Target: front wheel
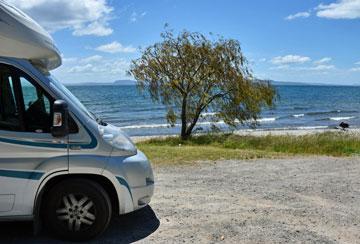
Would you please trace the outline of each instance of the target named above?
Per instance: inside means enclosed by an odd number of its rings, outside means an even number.
[[[44,213],[43,217],[47,228],[54,234],[60,238],[73,241],[81,241],[88,240],[97,236],[104,232],[110,222],[112,213],[111,204],[109,197],[105,190],[98,183],[83,179],[74,179],[61,182],[52,188],[45,200]]]

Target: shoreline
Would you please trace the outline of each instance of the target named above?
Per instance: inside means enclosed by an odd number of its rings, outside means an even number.
[[[360,136],[360,128],[354,128],[345,130],[333,128],[300,128],[296,129],[280,128],[276,128],[272,129],[247,129],[237,130],[233,132],[235,135],[246,136],[251,136],[262,137],[270,135],[275,136],[301,136],[317,134],[328,132],[337,132],[346,133],[352,136]],[[163,139],[171,137],[177,137],[177,134],[171,134],[167,135],[160,135],[138,136],[131,136],[131,139],[136,143],[147,141],[153,139]],[[197,135],[202,135],[200,134],[194,134]]]

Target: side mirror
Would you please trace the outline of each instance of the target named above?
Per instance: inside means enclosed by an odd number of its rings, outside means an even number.
[[[69,132],[68,119],[68,106],[66,102],[62,100],[56,100],[53,105],[53,125],[52,123],[51,133],[53,137],[63,137],[67,136]]]

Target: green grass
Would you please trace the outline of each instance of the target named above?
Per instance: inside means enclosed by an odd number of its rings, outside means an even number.
[[[293,155],[325,155],[339,157],[345,156],[360,155],[360,137],[352,136],[345,133],[340,133],[328,132],[325,133],[301,136],[272,136],[270,135],[262,137],[250,136],[242,136],[231,134],[210,134],[197,136],[193,137],[187,141],[182,141],[180,138],[174,137],[163,139],[153,139],[144,142],[138,143],[138,147],[146,153],[152,162],[156,164],[174,164],[191,163],[202,160],[206,160],[213,161],[221,159],[243,159],[266,158],[275,158]]]

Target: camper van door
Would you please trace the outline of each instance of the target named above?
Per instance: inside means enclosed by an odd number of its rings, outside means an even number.
[[[37,82],[24,72],[19,69],[7,64],[0,63],[0,216],[15,215],[31,215],[34,198],[41,181],[46,175],[55,171],[68,170],[68,144],[66,138],[53,138],[51,134],[52,114],[52,104],[54,100]]]

